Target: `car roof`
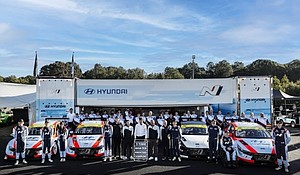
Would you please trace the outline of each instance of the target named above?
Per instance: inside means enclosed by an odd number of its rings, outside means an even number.
[[[44,127],[45,125],[45,121],[39,121],[34,123],[30,126],[31,128],[38,127]],[[48,125],[51,126],[55,125],[56,124],[60,122],[56,120],[50,120]]]
[[[85,127],[102,127],[103,126],[103,122],[101,121],[83,121],[79,126],[78,124],[78,128]]]

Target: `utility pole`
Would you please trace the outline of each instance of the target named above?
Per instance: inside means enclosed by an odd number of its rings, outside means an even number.
[[[192,55],[192,64],[193,68],[192,71],[193,69],[192,75],[192,79],[194,79],[195,71],[195,66],[194,62],[195,58],[195,55]]]

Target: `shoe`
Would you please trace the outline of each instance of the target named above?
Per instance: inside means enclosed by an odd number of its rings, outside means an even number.
[[[135,158],[132,156],[130,156],[130,160],[133,160]]]
[[[109,161],[112,161],[112,157],[109,157]]]
[[[289,162],[287,166],[288,166],[289,168],[290,164]]]
[[[47,160],[52,163],[54,161],[51,159]]]
[[[282,169],[282,166],[278,166],[278,167],[274,169],[277,171]]]
[[[285,172],[288,173],[289,171],[289,169],[287,168],[285,168]]]
[[[106,162],[107,160],[106,156],[103,161]]]
[[[63,158],[63,162],[66,162],[66,158]]]
[[[62,159],[61,157],[60,162],[63,162],[63,158]]]
[[[149,160],[153,160],[154,158],[153,157],[149,157],[148,161]]]
[[[175,161],[176,159],[176,157],[173,157],[172,161]]]
[[[164,157],[161,159],[164,161],[167,159]]]
[[[22,162],[22,163],[27,164],[27,162],[24,158]]]
[[[45,159],[42,159],[42,162],[40,163],[44,164],[45,163]]]
[[[15,166],[19,164],[19,161],[17,160],[14,165],[15,165]]]
[[[178,156],[178,161],[181,162],[181,158],[179,157]]]
[[[158,157],[155,157],[155,161],[158,161]]]

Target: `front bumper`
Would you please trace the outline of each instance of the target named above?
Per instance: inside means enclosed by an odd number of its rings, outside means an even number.
[[[66,153],[68,157],[74,158],[79,157],[103,157],[104,155],[104,148],[68,148]]]
[[[180,149],[180,156],[184,158],[201,158],[205,157],[206,158],[208,154],[208,148],[187,148],[183,146],[181,146]]]

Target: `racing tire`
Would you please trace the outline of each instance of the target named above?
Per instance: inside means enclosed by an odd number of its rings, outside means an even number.
[[[57,157],[55,156],[59,155],[59,148],[57,142],[55,142],[51,149],[52,155],[53,157]]]
[[[294,121],[293,120],[290,124],[293,129],[296,125]]]

